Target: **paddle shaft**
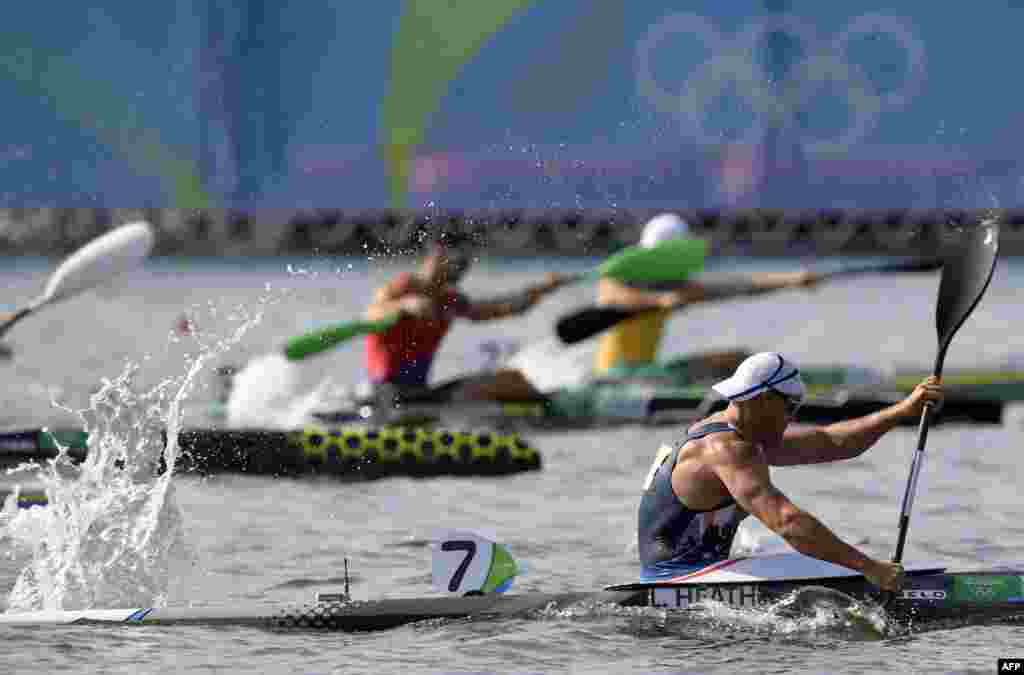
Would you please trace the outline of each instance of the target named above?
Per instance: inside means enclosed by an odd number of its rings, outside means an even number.
[[[934,406],[929,401],[925,406],[920,419],[917,445],[913,456],[901,507],[896,548],[892,561],[898,564],[902,562],[913,504],[916,494],[919,477],[923,466],[928,435],[932,413]],[[942,367],[946,349],[941,348],[933,373],[937,377],[941,377]],[[883,606],[887,607],[894,601],[896,594],[887,590],[882,597]]]
[[[898,563],[902,561],[908,529],[919,478],[923,466],[929,429],[934,407],[929,401],[925,406],[920,419],[917,445],[914,453],[901,507],[897,544],[892,562]],[[937,378],[941,378],[946,353],[953,336],[951,333],[940,345],[933,370],[933,375]]]
[[[925,406],[920,419],[917,445],[914,453],[901,507],[898,536],[895,553],[892,561],[899,564],[902,560],[908,529],[919,478],[923,466],[930,423],[934,407],[929,401]],[[945,349],[942,349],[939,354],[933,374],[937,377],[941,377]]]
[[[938,258],[929,258],[921,260],[906,262],[887,263],[876,265],[868,265],[848,268],[826,273],[821,276],[823,280],[835,279],[850,276],[855,276],[867,274],[888,273],[908,273],[936,271],[942,268],[942,260]]]
[[[16,312],[8,319],[4,323],[0,324],[0,339],[15,325],[20,321],[30,315],[36,310],[34,304],[21,309]]]
[[[706,242],[687,239],[670,241],[649,249],[630,247],[617,253],[589,271],[566,276],[565,285],[607,277],[625,281],[644,282],[661,275],[685,275],[702,266],[706,250]],[[377,321],[356,321],[336,324],[292,338],[285,344],[284,353],[289,360],[298,361],[331,349],[357,336],[384,332],[398,321],[401,314],[397,312]]]
[[[400,320],[402,313],[398,310],[381,319],[373,321],[368,320],[344,322],[317,329],[291,339],[284,345],[284,354],[289,361],[300,361],[331,349],[345,343],[355,337],[385,332]],[[566,283],[573,283],[589,277],[589,273],[574,276]]]
[[[968,236],[966,245],[960,256],[944,266],[936,309],[936,328],[939,346],[933,371],[934,377],[941,377],[945,356],[955,334],[965,322],[980,301],[991,281],[998,254],[998,222],[987,222],[982,224]],[[912,508],[924,459],[924,454],[933,406],[927,402],[922,412],[917,446],[913,457],[901,508],[897,544],[892,562],[898,564],[902,561]],[[895,592],[886,592],[883,602],[886,607],[895,599]]]
[[[648,313],[664,311],[660,308],[627,309],[613,306],[588,307],[562,318],[557,324],[556,331],[561,341],[566,344],[574,344],[602,332],[623,321]],[[941,261],[936,259],[854,267],[823,274],[822,281],[846,277],[877,273],[914,272],[932,271],[941,268]]]

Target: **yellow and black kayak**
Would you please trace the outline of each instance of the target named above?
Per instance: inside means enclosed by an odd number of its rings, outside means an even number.
[[[365,480],[396,476],[428,477],[435,476],[497,476],[541,469],[541,454],[519,434],[420,427],[348,425],[311,425],[294,431],[201,429],[186,429],[177,438],[180,451],[174,470],[202,474],[229,472],[262,475],[327,475],[347,480]],[[0,466],[55,458],[62,447],[72,461],[81,461],[88,453],[88,434],[83,430],[32,430],[0,432]]]

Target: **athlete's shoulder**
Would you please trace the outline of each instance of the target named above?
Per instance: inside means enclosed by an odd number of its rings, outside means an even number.
[[[688,455],[692,456],[696,453],[703,454],[714,451],[723,443],[736,436],[735,430],[723,423],[705,420],[688,428],[686,435],[678,445],[678,449],[686,448]]]
[[[686,428],[687,438],[709,438],[718,436],[722,434],[729,434],[738,436],[738,431],[726,420],[721,417],[722,412],[716,414],[695,423]]]
[[[714,463],[740,465],[764,461],[763,453],[759,445],[741,437],[734,429],[728,428],[710,434],[704,438],[704,458],[708,461]]]

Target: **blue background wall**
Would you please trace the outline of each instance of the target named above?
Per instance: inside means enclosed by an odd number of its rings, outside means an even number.
[[[878,3],[816,3],[805,0],[703,3],[644,0],[577,3],[538,0],[489,40],[443,95],[440,110],[430,119],[411,183],[411,206],[621,206],[684,202],[691,206],[732,205],[827,206],[1014,206],[1024,200],[1018,122],[1022,106],[1017,49],[1024,5],[1006,0],[982,0],[972,4],[907,1],[893,11]],[[387,90],[392,39],[403,5],[397,0],[364,3],[312,0],[284,5],[267,0],[181,0],[159,3],[109,1],[90,7],[51,0],[36,0],[5,19],[0,50],[0,204],[5,205],[186,205],[199,198],[212,205],[381,207],[389,204],[379,108]],[[800,76],[788,65],[813,52],[785,32],[748,45],[740,36],[752,21],[790,15],[816,30],[822,52],[811,61],[820,67],[844,28],[863,15],[881,14],[913,36],[924,52],[923,83],[904,105],[883,108],[871,132],[833,153],[809,152],[804,141],[845,127],[850,84],[835,80],[777,119],[752,111],[747,87],[724,82],[721,96],[700,94],[704,139],[670,112],[653,106],[637,86],[637,45],[671,13],[693,13],[713,22],[729,49],[747,47],[764,74],[759,84],[779,98]],[[865,75],[872,91],[891,92],[905,79],[907,51],[880,33],[853,42],[846,55]],[[679,90],[712,54],[692,37],[677,35],[658,44],[651,71],[666,90]],[[757,134],[744,133],[754,122],[766,128]]]

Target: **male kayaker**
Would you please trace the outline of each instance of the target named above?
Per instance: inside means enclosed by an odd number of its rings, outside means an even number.
[[[727,408],[691,426],[681,444],[662,448],[648,474],[638,512],[638,540],[643,580],[670,579],[727,558],[741,520],[751,513],[800,553],[855,570],[883,590],[896,590],[902,582],[903,572],[901,565],[873,559],[840,539],[812,515],[796,506],[772,483],[768,467],[813,464],[853,458],[861,455],[902,419],[920,416],[927,402],[942,406],[944,394],[941,382],[932,376],[922,381],[906,399],[873,414],[825,426],[788,427],[804,397],[804,386],[795,363],[774,352],[760,352],[743,361],[732,376],[714,385],[714,390],[730,402]]]
[[[729,282],[699,282],[691,280],[672,282],[646,288],[609,278],[601,279],[598,286],[598,304],[632,310],[653,309],[616,325],[602,335],[593,365],[593,374],[602,379],[622,379],[669,375],[674,378],[692,380],[719,377],[732,371],[750,352],[733,350],[704,353],[661,364],[656,363],[657,354],[667,321],[672,311],[696,304],[764,294],[773,291],[815,286],[820,279],[818,274],[802,271],[789,273],[762,273]],[[645,225],[639,247],[652,248],[668,240],[692,237],[688,224],[675,213],[663,213],[653,218]]]
[[[517,370],[503,370],[466,376],[435,387],[428,387],[429,372],[435,356],[455,319],[464,318],[475,322],[496,320],[525,313],[549,293],[566,283],[567,279],[560,274],[549,274],[542,283],[530,286],[518,293],[502,299],[471,300],[457,287],[473,261],[466,241],[443,235],[435,242],[416,273],[404,273],[378,290],[366,313],[368,320],[380,320],[398,313],[401,319],[384,333],[369,335],[366,340],[366,363],[370,378],[379,393],[392,396],[397,400],[543,400],[544,396]]]

